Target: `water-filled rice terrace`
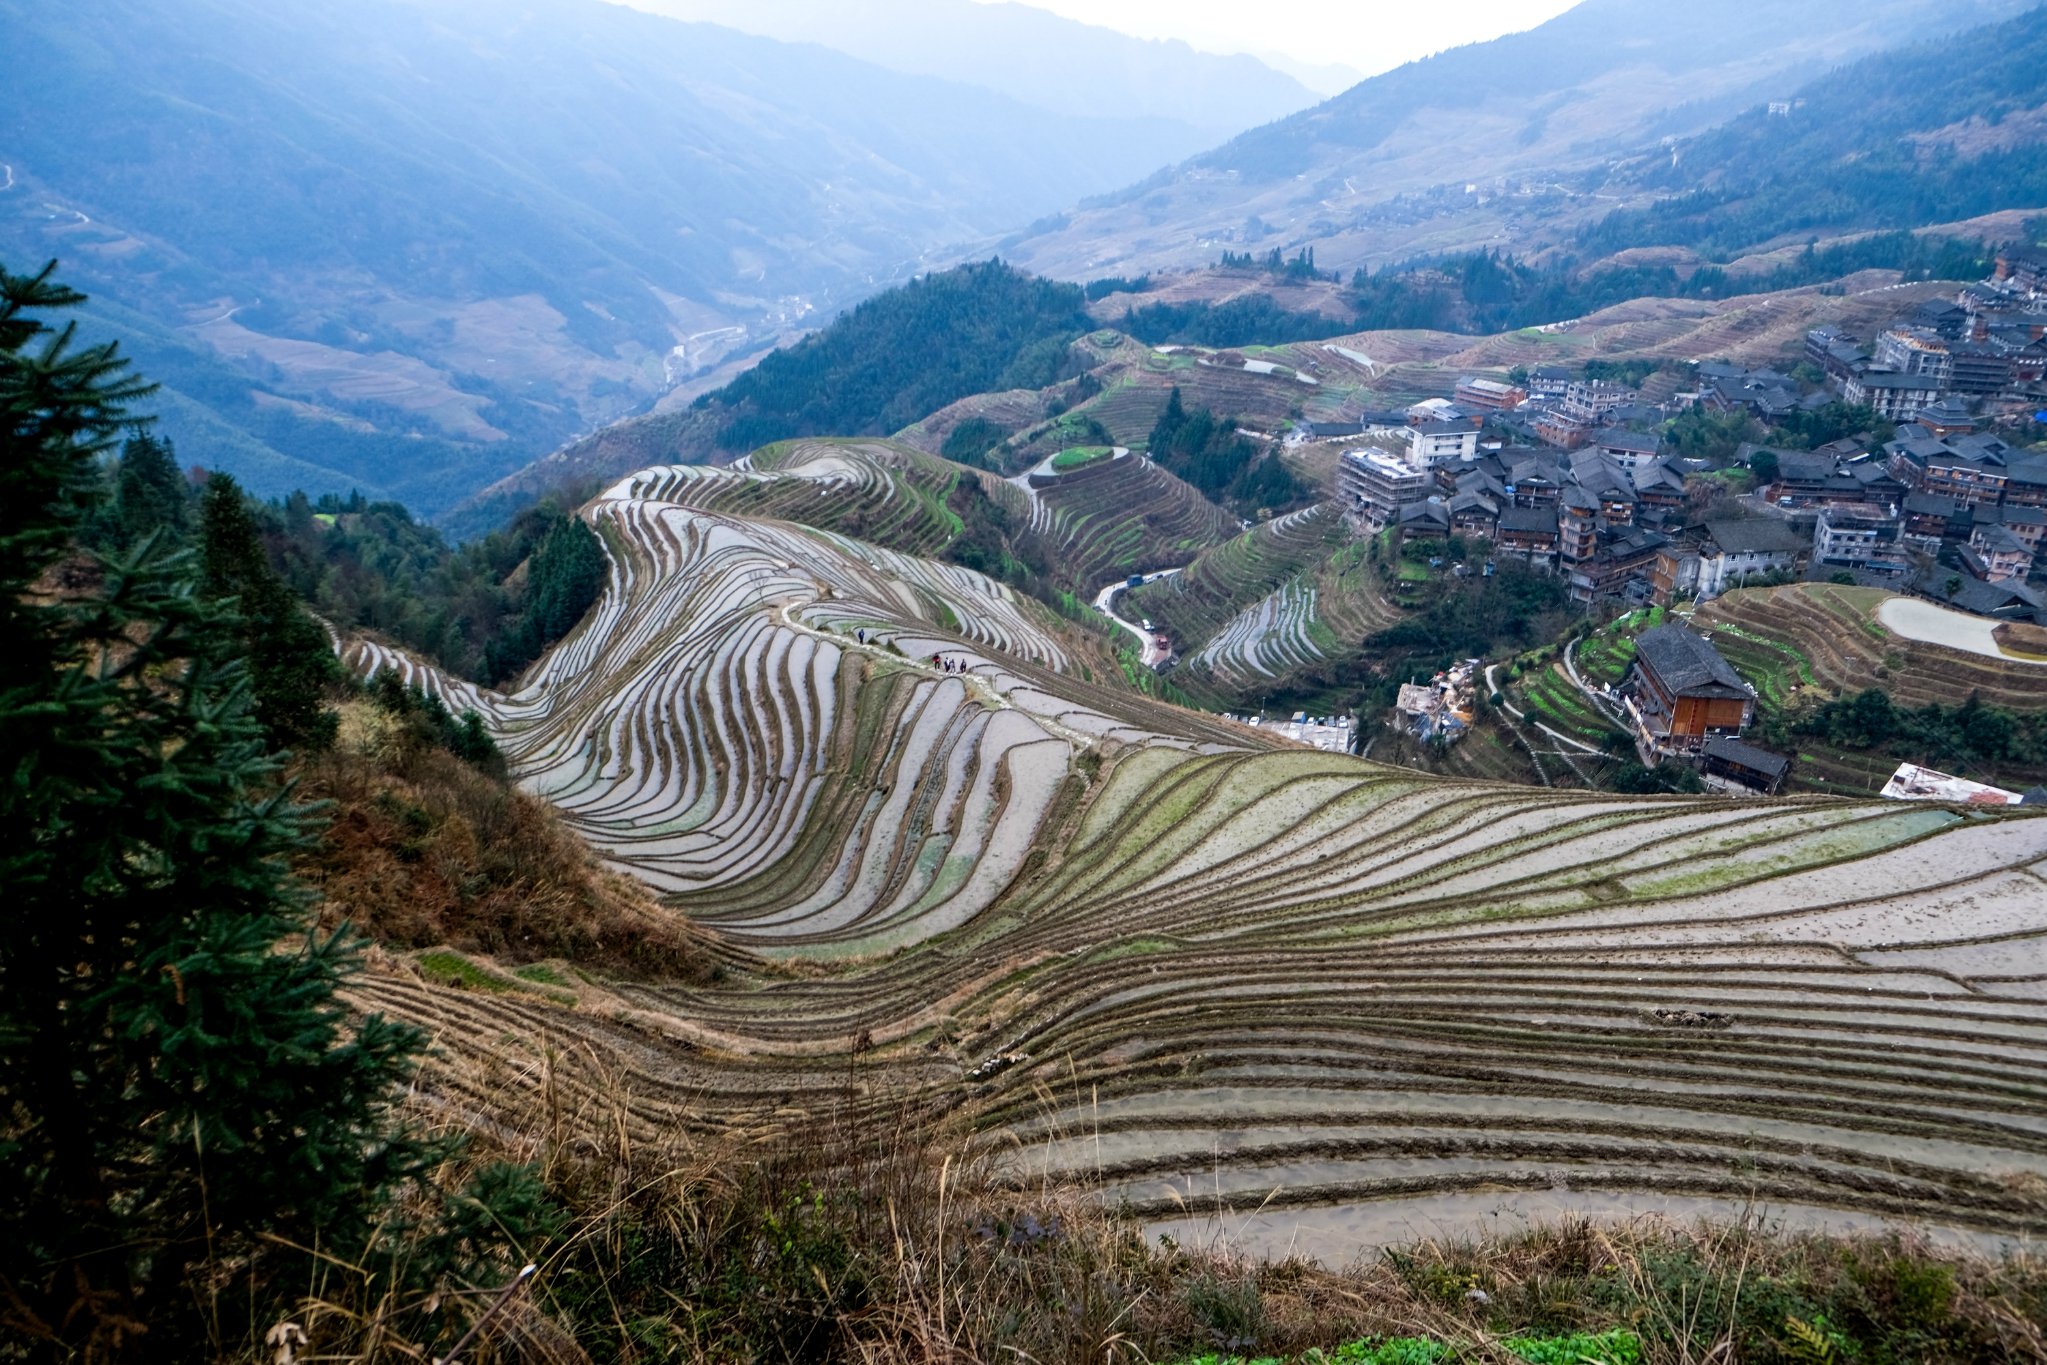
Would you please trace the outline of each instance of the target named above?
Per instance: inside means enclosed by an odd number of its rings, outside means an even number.
[[[1130,591],[1124,610],[1148,616],[1169,632],[1186,658],[1173,681],[1192,695],[1226,705],[1267,692],[1273,684],[1320,662],[1354,653],[1364,636],[1398,616],[1398,610],[1380,592],[1366,562],[1366,546],[1349,534],[1335,502],[1324,502],[1259,524],[1197,557],[1183,572]]]
[[[626,1136],[680,1128],[771,1135],[831,1114],[920,1115],[962,1125],[1011,1150],[1019,1179],[1070,1175],[1149,1217],[1202,1208],[1278,1210],[1480,1191],[1503,1204],[1566,1192],[1707,1198],[1935,1221],[1997,1236],[2037,1231],[2047,1217],[2047,819],[1901,803],[1620,796],[1451,780],[1273,744],[1257,732],[1087,681],[1049,613],[982,576],[817,529],[687,506],[698,472],[655,468],[622,481],[586,509],[613,557],[610,588],[589,618],[506,695],[478,691],[367,641],[350,646],[359,668],[396,668],[489,717],[522,783],[550,798],[589,840],[735,949],[724,981],[689,987],[586,978],[550,992],[453,990],[398,973],[366,979],[364,1003],[426,1023],[449,1059],[437,1082],[454,1105],[479,1075],[547,1086],[567,1112],[596,1088],[630,1094]]]
[[[1127,455],[1121,458],[1099,459],[1065,472],[1032,473],[1025,481],[1037,505],[1033,525],[1056,549],[1060,579],[1093,586],[1133,572],[1183,564],[1205,549],[1225,541],[1238,529],[1235,520],[1187,483],[1142,457]]]

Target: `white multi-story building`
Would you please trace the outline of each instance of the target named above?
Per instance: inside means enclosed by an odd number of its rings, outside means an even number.
[[[1879,335],[1874,359],[1876,368],[1932,378],[1945,388],[1953,375],[1953,356],[1947,340],[1928,330],[1917,328],[1892,328]]]
[[[1685,536],[1681,544],[1665,549],[1659,569],[1667,592],[1690,593],[1704,600],[1775,572],[1795,573],[1802,569],[1811,546],[1787,521],[1772,517],[1712,520]]]
[[[1902,546],[1903,523],[1896,507],[1873,504],[1831,505],[1821,510],[1815,524],[1814,555],[1819,562],[1884,572],[1901,572],[1909,567]]]
[[[1886,370],[1872,369],[1849,376],[1844,385],[1844,400],[1850,404],[1870,406],[1882,417],[1895,422],[1911,421],[1944,396],[1943,381],[1929,375],[1909,374]]]
[[[1408,459],[1423,468],[1431,470],[1476,458],[1480,432],[1469,423],[1432,420],[1410,424]]]

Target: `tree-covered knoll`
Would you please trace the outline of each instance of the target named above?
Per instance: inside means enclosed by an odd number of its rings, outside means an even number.
[[[414,520],[401,504],[328,496],[314,501],[295,494],[281,503],[258,506],[266,547],[292,589],[339,630],[370,630],[433,661],[454,674],[493,686],[508,680],[575,625],[602,590],[604,557],[594,535],[551,500],[526,509],[503,528],[479,539],[452,546],[435,528]]]
[[[730,412],[719,441],[726,450],[745,451],[774,440],[806,435],[878,435],[897,430],[964,396],[1006,387],[1040,387],[1071,376],[1066,345],[1092,329],[1080,287],[1038,278],[992,260],[926,276],[867,300],[808,338],[771,354],[725,388],[697,400],[697,406]]]
[[[1556,576],[1529,569],[1509,559],[1500,559],[1492,576],[1462,583],[1455,591],[1444,593],[1415,616],[1370,634],[1364,643],[1374,651],[1407,651],[1404,663],[1428,675],[1465,658],[1493,655],[1506,646],[1528,647],[1545,643],[1561,633],[1554,628],[1569,618],[1570,606],[1562,583]]]
[[[335,672],[326,632],[304,611],[306,607],[337,629],[371,631],[471,680],[494,686],[515,676],[577,623],[603,590],[607,565],[596,535],[552,500],[528,508],[499,530],[457,546],[395,502],[299,493],[269,504],[252,499],[229,476],[180,473],[171,443],[146,433],[125,441],[117,458],[102,464],[102,500],[82,531],[88,545],[114,553],[152,534],[180,544],[196,535],[211,594],[238,599],[241,628],[250,643],[258,710],[274,740],[290,746],[318,745],[323,731],[317,694]]]
[[[1186,410],[1179,387],[1175,386],[1151,433],[1147,452],[1153,461],[1195,487],[1213,502],[1228,506],[1247,516],[1259,511],[1285,510],[1311,500],[1313,495],[1276,456],[1262,456],[1257,444],[1239,433],[1235,418],[1218,419],[1209,409]]]
[[[990,455],[1011,433],[1008,428],[983,417],[969,417],[955,426],[942,443],[940,453],[942,457],[953,462],[982,468],[999,469],[1000,461]]]

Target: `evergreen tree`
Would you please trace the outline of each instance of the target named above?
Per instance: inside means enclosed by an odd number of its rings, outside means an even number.
[[[0,1169],[0,1335],[18,1344],[11,1358],[172,1361],[223,1355],[207,1323],[245,1323],[257,1305],[219,1305],[223,1283],[253,1288],[292,1243],[347,1257],[363,1247],[382,1196],[431,1154],[395,1130],[387,1106],[421,1042],[415,1032],[374,1016],[352,1026],[336,988],[359,961],[351,939],[307,935],[305,908],[283,860],[305,838],[304,813],[290,802],[254,714],[233,626],[196,583],[189,560],[153,536],[114,559],[86,560],[71,548],[102,482],[98,461],[129,421],[124,406],[144,393],[110,345],[82,350],[36,315],[83,301],[43,273],[0,277],[0,707]]]
[[[530,583],[534,615],[546,644],[558,640],[574,628],[602,592],[609,565],[598,537],[583,521],[569,516],[550,533],[533,560]]]
[[[180,543],[187,534],[190,522],[188,485],[176,465],[170,442],[142,433],[125,442],[115,480],[113,523],[122,546],[133,546],[149,533],[160,532]]]
[[[609,571],[601,540],[587,525],[572,517],[562,517],[548,533],[528,565],[524,607],[519,620],[486,650],[486,680],[495,683],[511,678],[574,628],[601,594]]]
[[[1171,449],[1174,441],[1186,419],[1181,389],[1176,384],[1171,390],[1167,404],[1156,421],[1148,442],[1148,451],[1155,460],[1161,452]]]
[[[308,614],[271,565],[242,490],[230,476],[216,473],[209,479],[202,498],[201,539],[203,582],[209,596],[234,600],[245,644],[256,715],[275,746],[322,749],[333,740],[334,716],[322,705],[324,691],[340,674],[326,631]]]

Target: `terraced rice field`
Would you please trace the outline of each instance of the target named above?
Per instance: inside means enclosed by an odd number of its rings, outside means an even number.
[[[1202,551],[1230,539],[1238,529],[1236,521],[1186,483],[1140,456],[1096,460],[1069,472],[1031,475],[1027,481],[1039,505],[1031,522],[1053,550],[1062,581],[1093,586],[1135,572],[1186,564]]]
[[[2018,660],[2000,660],[1903,637],[1886,629],[1877,619],[1877,609],[1891,594],[1879,589],[1823,584],[1800,584],[1768,589],[1746,589],[1723,595],[1699,609],[1694,621],[1701,630],[1715,630],[1715,641],[1747,677],[1752,664],[1774,690],[1787,695],[1802,687],[1819,687],[1832,695],[1880,685],[1903,705],[1954,704],[1974,690],[1988,703],[2012,709],[2037,710],[2047,705],[2047,688],[2038,665]]]
[[[665,499],[702,510],[744,517],[798,522],[821,529],[840,530],[897,550],[926,555],[938,553],[960,530],[959,518],[946,507],[947,496],[963,473],[979,479],[989,494],[1019,518],[1028,514],[1027,499],[1016,489],[993,476],[972,471],[896,443],[876,440],[807,440],[771,444],[726,467],[667,465],[661,492]]]
[[[508,696],[479,693],[368,644],[353,647],[359,667],[401,667],[490,717],[522,782],[552,798],[593,842],[761,964],[693,989],[590,981],[541,991],[457,991],[400,973],[366,978],[361,1001],[425,1024],[456,1063],[438,1075],[452,1105],[469,1083],[544,1085],[567,1113],[599,1086],[631,1095],[623,1137],[679,1128],[771,1135],[828,1114],[943,1116],[1009,1153],[1018,1177],[1072,1175],[1152,1217],[1212,1208],[1286,1211],[1483,1192],[1492,1207],[1589,1197],[1747,1200],[1956,1225],[1997,1237],[2036,1233],[2047,1218],[2047,818],[1893,803],[1624,797],[1439,779],[1339,756],[1263,749],[1257,732],[1095,687],[1066,670],[1049,620],[987,579],[810,529],[699,511],[669,497],[694,485],[665,469],[627,478],[588,508],[614,559],[601,605]],[[934,650],[970,660],[965,677],[927,666]]]
[[[1365,547],[1349,535],[1335,503],[1325,502],[1259,525],[1196,558],[1183,573],[1133,591],[1126,600],[1128,610],[1148,615],[1173,637],[1185,660],[1175,684],[1224,708],[1265,692],[1301,669],[1355,652],[1364,635],[1396,618],[1398,610],[1379,593],[1365,558]]]
[[[1311,633],[1317,597],[1314,586],[1295,579],[1236,616],[1188,661],[1189,666],[1241,684],[1260,679],[1274,679],[1295,668],[1302,667],[1326,657]]]
[[[1151,617],[1183,640],[1203,640],[1217,633],[1250,602],[1309,571],[1350,540],[1335,503],[1325,502],[1257,525],[1199,556],[1183,573],[1133,591],[1127,600],[1130,608]]]

